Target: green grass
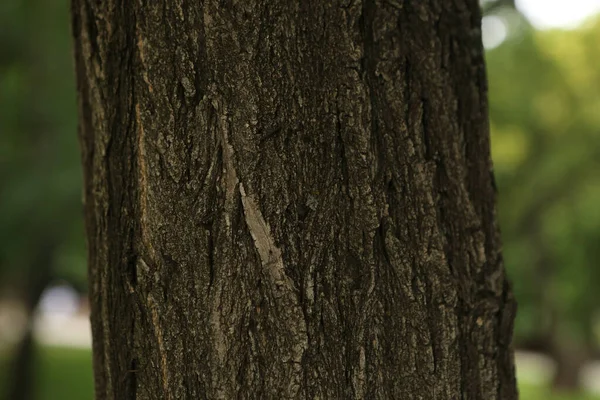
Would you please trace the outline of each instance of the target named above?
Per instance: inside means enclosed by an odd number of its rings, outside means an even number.
[[[37,400],[93,400],[93,382],[90,350],[85,350],[57,347],[40,347],[37,354],[38,360],[38,376],[35,383],[36,387]],[[530,384],[521,381],[519,387],[521,400],[600,400],[600,396],[587,394],[559,394],[551,393],[550,389],[542,386]],[[7,376],[6,359],[9,354],[4,353],[0,355],[0,396],[3,391]]]
[[[58,399],[71,400],[93,400],[93,379],[91,354],[90,350],[86,350],[55,347],[41,347],[39,353],[39,379],[36,386],[37,400],[54,400]]]
[[[37,375],[34,385],[37,400],[93,400],[93,380],[91,354],[90,350],[59,347],[50,347],[40,346],[35,356],[37,361],[36,371]],[[6,388],[6,382],[10,377],[7,364],[9,353],[3,351],[0,355],[0,398],[4,395]]]
[[[574,394],[570,393],[560,394],[552,393],[549,388],[542,387],[521,382],[519,385],[520,400],[600,400],[600,396],[588,394]]]

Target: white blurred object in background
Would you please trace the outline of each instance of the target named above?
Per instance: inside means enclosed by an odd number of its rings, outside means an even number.
[[[91,347],[91,333],[89,319],[89,312],[86,301],[70,286],[66,284],[57,284],[47,288],[42,295],[35,314],[33,327],[34,331],[34,336],[38,342],[48,345],[58,345],[63,346],[87,348]]]

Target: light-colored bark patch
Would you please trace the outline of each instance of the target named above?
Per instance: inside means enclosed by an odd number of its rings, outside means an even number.
[[[261,212],[258,205],[254,199],[246,194],[243,184],[240,184],[240,192],[246,220],[249,229],[262,262],[263,266],[267,267],[270,274],[278,286],[281,285],[290,286],[289,278],[285,274],[283,270],[283,263],[281,251],[276,245],[271,233],[270,229]]]
[[[157,308],[157,305],[152,295],[149,295],[147,299],[148,305],[151,312],[152,323],[156,338],[158,347],[158,353],[160,360],[162,384],[164,391],[164,395],[167,400],[171,400],[171,393],[169,389],[169,376],[168,363],[164,344],[164,340],[159,318],[159,312]]]
[[[137,154],[138,178],[139,182],[139,194],[140,226],[141,241],[145,250],[147,251],[151,261],[156,262],[157,258],[156,253],[152,245],[150,235],[148,228],[148,182],[147,159],[145,144],[145,133],[141,116],[140,105],[139,103],[135,105],[135,115],[137,130],[137,145],[138,149]]]
[[[281,250],[276,244],[270,228],[263,216],[257,203],[253,197],[246,193],[244,186],[241,182],[239,188],[246,222],[265,271],[271,279],[276,298],[281,300],[282,307],[280,311],[288,315],[290,337],[292,341],[290,358],[293,363],[293,375],[290,380],[288,391],[289,398],[294,398],[301,389],[300,381],[302,372],[301,365],[302,357],[308,346],[307,327],[297,293],[298,291],[291,280],[286,274]]]

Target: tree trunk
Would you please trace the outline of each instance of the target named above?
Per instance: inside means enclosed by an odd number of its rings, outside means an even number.
[[[7,399],[14,400],[30,400],[34,398],[36,375],[35,363],[36,359],[36,345],[33,333],[35,312],[44,291],[51,282],[53,275],[52,267],[54,254],[57,247],[55,238],[45,238],[39,241],[39,245],[29,267],[29,278],[21,296],[25,310],[27,323],[22,336],[14,352],[9,369],[10,373],[6,391]]]
[[[311,1],[96,2],[73,0],[73,14],[85,187],[96,396],[102,399],[516,399],[511,339],[515,305],[504,272],[495,217],[495,194],[490,157],[485,72],[477,1]]]
[[[551,326],[549,330],[551,335],[551,342],[550,355],[555,363],[556,367],[555,373],[552,380],[553,389],[557,392],[562,392],[571,393],[580,392],[582,388],[581,374],[586,364],[590,359],[591,350],[595,344],[595,340],[592,323],[593,319],[590,315],[588,319],[589,324],[574,326],[570,326],[568,318],[553,307],[552,320]]]
[[[581,373],[588,359],[589,352],[582,345],[567,338],[556,338],[551,355],[556,364],[556,370],[552,382],[553,389],[557,392],[577,392],[581,390]]]
[[[581,390],[581,372],[585,364],[585,357],[579,355],[573,355],[566,353],[554,354],[557,367],[555,374],[552,381],[552,387],[555,392],[565,392],[569,393],[578,392]]]

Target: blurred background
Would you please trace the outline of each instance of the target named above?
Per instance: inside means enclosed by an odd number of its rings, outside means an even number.
[[[600,218],[600,0],[483,0],[484,19],[482,26],[488,66],[492,144],[499,198],[499,217],[503,234],[505,262],[511,276],[519,305],[515,336],[519,384],[522,400],[600,399]],[[88,305],[86,298],[86,262],[81,200],[82,195],[75,92],[70,40],[68,0],[0,0],[0,395],[9,400],[93,399]]]

